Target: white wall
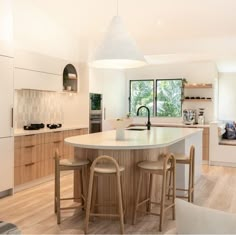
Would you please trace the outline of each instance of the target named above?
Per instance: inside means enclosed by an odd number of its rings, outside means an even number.
[[[78,42],[75,37],[75,35],[60,24],[52,17],[43,10],[43,7],[40,8],[34,1],[30,0],[14,0],[14,42],[16,48],[23,49],[68,60],[74,61],[78,61],[79,50],[78,49]]]
[[[218,83],[219,88],[218,95],[219,99],[218,112],[218,119],[221,120],[235,120],[236,118],[236,109],[235,105],[236,101],[236,89],[235,91],[236,85],[236,73],[219,73],[219,85]]]
[[[126,95],[126,89],[127,91],[126,84],[125,73],[123,70],[101,69],[94,69],[90,68],[89,85],[89,92],[94,93],[101,93],[103,96],[103,129],[110,129],[109,120],[118,118],[126,116],[127,112],[126,105],[128,102]],[[104,110],[105,107],[105,112]]]
[[[128,85],[128,81],[132,79],[158,79],[185,78],[190,83],[214,83],[217,76],[217,70],[215,64],[211,62],[193,62],[185,63],[167,64],[151,65],[137,69],[132,69],[126,70],[127,87]],[[214,118],[214,101],[212,102],[183,102],[183,109],[188,108],[198,109],[199,108],[205,108],[205,118],[206,122],[211,122]],[[197,90],[193,90],[189,91],[185,90],[186,95],[190,95],[186,93],[188,92],[193,93],[193,96],[209,96],[214,97],[214,90],[207,90],[199,89]],[[154,122],[182,122],[182,118],[158,118],[156,117],[151,119]],[[138,118],[134,121],[142,122],[147,120],[142,118]],[[128,98],[128,88],[126,95]]]

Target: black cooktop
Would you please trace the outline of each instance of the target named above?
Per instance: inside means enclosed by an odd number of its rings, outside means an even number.
[[[25,131],[26,130],[37,130],[41,129],[45,127],[45,124],[43,123],[37,124],[39,123],[35,124],[26,125],[23,127]],[[47,124],[47,126],[46,124],[47,128],[52,129],[56,129],[62,127],[62,124],[58,123],[59,124]]]

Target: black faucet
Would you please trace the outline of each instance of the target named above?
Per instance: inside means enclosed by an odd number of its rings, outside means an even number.
[[[143,105],[144,106],[140,106],[137,111],[137,116],[139,116],[139,112],[141,108],[146,108],[146,109],[148,113],[148,121],[146,125],[147,126],[147,130],[150,130],[151,125],[150,118],[150,111],[148,107]]]

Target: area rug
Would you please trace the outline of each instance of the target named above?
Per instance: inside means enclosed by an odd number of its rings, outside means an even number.
[[[0,221],[0,234],[21,234],[20,230],[17,227],[17,226],[11,223],[6,222],[2,221]]]

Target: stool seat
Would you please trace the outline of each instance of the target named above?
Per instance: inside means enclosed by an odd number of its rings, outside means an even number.
[[[63,159],[59,161],[59,165],[62,166],[71,167],[84,166],[89,164],[90,163],[89,160],[84,160],[68,159]]]
[[[187,155],[179,153],[175,153],[175,157],[176,161],[179,160],[177,161],[181,161],[184,160],[182,161],[190,160],[190,157]]]
[[[147,170],[163,170],[163,161],[143,161],[137,164],[139,165],[136,165],[140,168]],[[169,162],[168,164],[167,162],[166,169],[170,169],[171,168],[171,164]]]
[[[101,163],[97,164],[94,168],[94,172],[99,173],[108,174],[112,174],[117,172],[116,169],[115,165],[114,164],[106,163]],[[125,170],[126,169],[122,166],[119,166],[119,171],[121,172]]]

